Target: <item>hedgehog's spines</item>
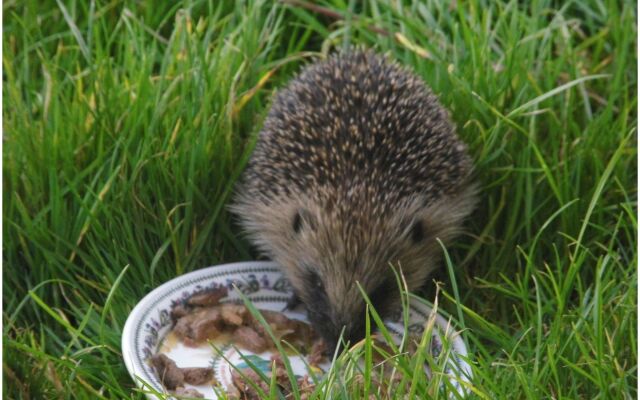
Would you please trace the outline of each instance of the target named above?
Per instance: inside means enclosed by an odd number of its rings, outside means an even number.
[[[305,192],[318,185],[339,185],[352,175],[364,169],[376,176],[375,172],[379,172],[379,190],[396,192],[399,198],[417,192],[428,193],[435,198],[456,190],[458,183],[467,176],[470,163],[465,154],[465,146],[456,138],[446,111],[439,105],[436,98],[420,79],[396,63],[380,57],[370,51],[358,51],[345,54],[335,54],[323,61],[304,68],[298,77],[277,95],[262,132],[251,169],[255,169],[251,179],[264,180],[264,184],[253,182],[257,191],[276,192],[295,190]],[[374,187],[377,182],[367,182]]]
[[[349,323],[347,334],[356,336],[362,332],[359,317],[365,309],[356,281],[371,294],[394,278],[388,264],[400,264],[410,291],[419,288],[436,265],[441,252],[439,239],[446,243],[459,231],[462,221],[471,211],[475,198],[474,187],[470,181],[471,161],[466,152],[466,146],[457,137],[447,112],[421,79],[407,69],[369,51],[353,51],[332,56],[303,68],[299,75],[276,95],[239,188],[234,209],[254,244],[266,255],[282,265],[287,277],[307,307],[310,320],[326,339],[340,334],[342,324]],[[411,225],[421,223],[421,235],[412,235]],[[314,278],[323,280],[322,292],[310,283]],[[400,297],[390,294],[385,301],[390,304]],[[310,270],[317,277],[309,278]]]

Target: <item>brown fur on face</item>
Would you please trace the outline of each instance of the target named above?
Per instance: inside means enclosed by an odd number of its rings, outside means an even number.
[[[344,338],[354,342],[364,335],[364,322],[365,302],[357,283],[361,286],[378,312],[384,315],[400,304],[400,300],[396,275],[391,268],[399,267],[410,292],[419,289],[436,266],[441,256],[441,248],[436,238],[446,243],[457,234],[461,221],[473,207],[472,186],[456,196],[449,196],[427,206],[420,195],[402,202],[392,211],[386,211],[363,199],[327,199],[328,193],[315,199],[304,196],[281,197],[268,204],[242,199],[237,208],[242,210],[245,229],[254,243],[268,256],[282,265],[298,296],[306,306],[312,323],[328,342],[335,345],[344,326]],[[341,207],[326,207],[326,204],[341,202]],[[421,227],[417,238],[415,224]],[[352,210],[344,204],[354,205]]]
[[[474,185],[469,182],[471,163],[464,144],[457,138],[447,113],[421,79],[410,72],[370,52],[355,52],[336,56],[308,67],[276,96],[237,194],[234,209],[253,242],[266,255],[282,265],[298,296],[305,304],[314,327],[330,342],[335,342],[344,326],[346,338],[356,340],[364,334],[364,301],[356,283],[369,295],[378,312],[391,309],[399,300],[396,278],[390,265],[400,266],[410,291],[420,288],[439,261],[441,251],[436,237],[446,243],[453,238],[474,203]]]

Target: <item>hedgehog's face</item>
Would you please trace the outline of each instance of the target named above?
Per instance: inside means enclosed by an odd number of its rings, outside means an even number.
[[[440,253],[436,238],[447,232],[440,231],[431,213],[432,208],[424,209],[418,201],[410,204],[404,204],[382,217],[371,215],[360,218],[353,215],[342,217],[307,203],[290,210],[287,248],[276,252],[276,259],[284,265],[298,297],[306,306],[310,320],[315,328],[329,344],[335,345],[342,334],[344,340],[353,344],[364,337],[366,304],[362,292],[366,293],[377,312],[384,317],[400,307],[399,273],[403,276],[409,290],[414,291],[422,286],[435,265]],[[291,258],[289,254],[295,254],[297,258]]]
[[[344,338],[353,344],[364,336],[366,305],[361,290],[367,294],[377,312],[384,317],[399,307],[399,288],[396,271],[402,275],[409,291],[414,291],[422,286],[437,262],[441,252],[436,237],[446,242],[473,204],[467,194],[425,205],[425,199],[417,196],[409,201],[387,204],[369,199],[334,201],[342,206],[328,207],[315,200],[302,195],[289,195],[258,202],[255,198],[244,198],[236,208],[253,240],[266,254],[282,266],[298,297],[305,305],[313,326],[329,344],[336,344],[344,329]]]

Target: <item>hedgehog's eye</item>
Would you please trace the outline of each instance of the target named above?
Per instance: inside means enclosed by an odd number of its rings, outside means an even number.
[[[321,278],[317,274],[313,274],[314,277],[312,282],[313,282],[314,287],[318,290],[324,290],[324,284]]]
[[[292,227],[295,233],[300,233],[304,226],[308,226],[313,229],[315,227],[314,220],[310,212],[304,209],[299,209],[296,213],[293,218]]]
[[[307,287],[312,288],[319,291],[324,291],[324,285],[322,280],[318,274],[314,271],[311,270],[306,274],[305,279],[307,282]]]
[[[295,233],[299,233],[302,227],[302,218],[300,214],[300,213],[297,212],[294,217],[292,225],[293,229]]]
[[[414,243],[418,243],[422,241],[423,241],[424,237],[425,237],[424,228],[422,221],[414,221],[410,232],[411,239]]]

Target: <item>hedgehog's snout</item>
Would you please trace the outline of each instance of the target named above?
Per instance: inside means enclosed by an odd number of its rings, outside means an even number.
[[[332,354],[339,345],[344,349],[345,345],[352,346],[363,339],[365,336],[364,315],[359,315],[355,316],[338,311],[334,311],[332,318],[311,318],[315,329],[325,342],[328,354]]]
[[[351,346],[361,341],[365,336],[365,327],[360,318],[353,318],[341,326],[338,326],[342,334],[343,341]]]

